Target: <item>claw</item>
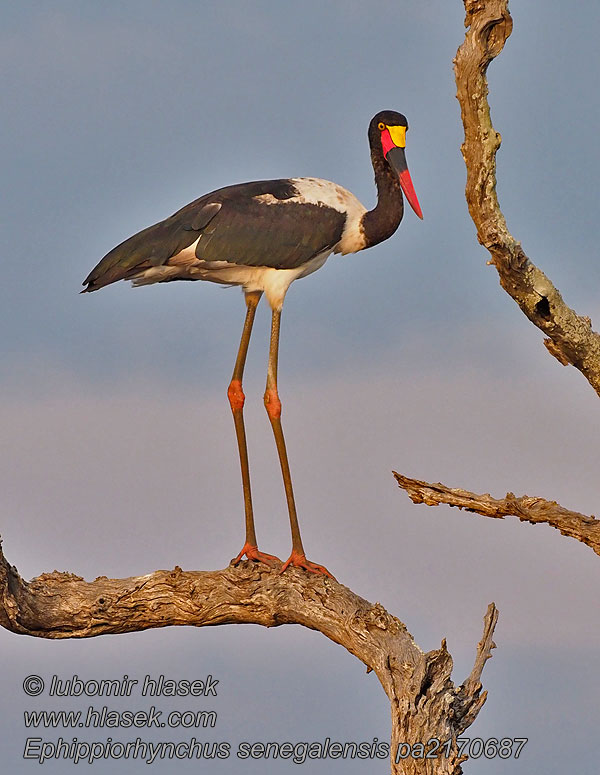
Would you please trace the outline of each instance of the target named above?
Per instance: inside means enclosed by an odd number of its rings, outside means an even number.
[[[325,576],[335,580],[335,578],[325,567],[309,561],[303,553],[293,550],[288,560],[283,565],[280,571],[282,574],[290,565],[292,566],[301,568],[309,572]]]
[[[276,567],[281,564],[281,560],[278,557],[259,551],[257,545],[252,545],[246,542],[237,557],[232,560],[230,564],[236,566],[241,562],[244,555],[250,560],[263,563],[272,568]]]

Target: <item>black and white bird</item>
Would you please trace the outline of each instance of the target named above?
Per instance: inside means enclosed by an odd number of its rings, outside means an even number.
[[[326,568],[307,560],[301,540],[285,443],[281,425],[281,407],[277,387],[277,375],[280,317],[285,295],[292,281],[317,271],[332,253],[350,254],[373,246],[392,236],[403,218],[403,192],[419,219],[423,215],[406,165],[405,144],[408,122],[403,115],[394,111],[381,111],[369,122],[368,136],[378,195],[376,207],[369,212],[351,192],[330,181],[314,178],[298,178],[258,181],[224,187],[193,201],[168,218],[141,231],[110,251],[84,280],[85,292],[92,292],[121,279],[130,280],[136,286],[180,280],[204,280],[229,285],[240,285],[245,293],[246,317],[228,396],[233,414],[241,464],[246,526],[245,543],[233,564],[239,563],[243,557],[276,567],[281,560],[258,550],[254,524],[243,411],[242,377],[256,308],[264,291],[273,314],[264,403],[273,429],[283,477],[292,534],[292,552],[281,571],[290,565],[330,576]]]

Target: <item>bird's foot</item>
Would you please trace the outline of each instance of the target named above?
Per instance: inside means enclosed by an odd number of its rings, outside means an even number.
[[[280,571],[282,574],[290,565],[292,566],[301,568],[309,572],[325,576],[335,580],[335,578],[325,567],[312,562],[307,559],[304,553],[298,552],[296,550],[292,550],[290,557],[288,559],[283,565]]]
[[[237,556],[230,563],[235,566],[239,564],[244,556],[245,556],[250,560],[263,563],[273,568],[281,564],[281,560],[275,556],[259,551],[257,546],[246,542]]]

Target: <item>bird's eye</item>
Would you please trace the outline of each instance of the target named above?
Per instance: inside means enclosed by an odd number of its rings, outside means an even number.
[[[381,132],[382,131],[385,129],[385,124],[383,122],[379,122],[378,124],[378,128]]]

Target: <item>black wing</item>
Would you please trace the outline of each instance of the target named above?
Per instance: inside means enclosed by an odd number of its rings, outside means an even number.
[[[292,182],[288,180],[273,180],[241,184],[220,189],[190,203],[170,217],[136,234],[109,252],[92,271],[83,283],[86,291],[93,291],[118,280],[132,277],[148,268],[163,264],[200,238],[196,251],[197,258],[209,262],[222,262],[278,268],[294,268],[302,265],[323,251],[334,247],[341,238],[346,215],[330,207],[302,202]]]
[[[241,197],[224,202],[221,209],[203,230],[196,249],[196,257],[207,262],[225,262],[250,266],[262,266],[280,269],[293,269],[301,266],[317,255],[332,248],[340,241],[346,219],[346,215],[328,206],[295,201],[272,200],[268,203],[259,199]]]

